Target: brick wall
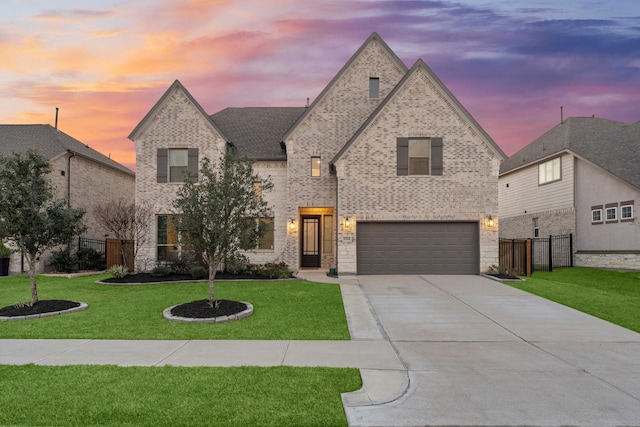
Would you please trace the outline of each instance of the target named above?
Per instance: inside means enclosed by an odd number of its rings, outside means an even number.
[[[525,238],[529,238],[533,237],[533,219],[538,217],[539,233],[539,237],[547,237],[550,235],[561,235],[573,233],[575,236],[576,230],[576,216],[575,209],[571,208],[567,209],[561,209],[535,213],[531,213],[505,218],[501,218],[500,225],[500,237],[510,239]]]

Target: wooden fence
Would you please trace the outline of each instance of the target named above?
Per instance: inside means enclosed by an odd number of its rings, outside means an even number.
[[[572,234],[565,235],[551,236],[544,238],[514,239],[499,239],[499,266],[521,275],[529,276],[535,271],[553,271],[554,268],[560,268],[573,267],[573,239]]]
[[[123,241],[125,258],[123,258],[121,247],[121,241],[117,239],[106,239],[106,268],[108,269],[115,265],[126,265],[131,272],[134,268],[134,241]]]

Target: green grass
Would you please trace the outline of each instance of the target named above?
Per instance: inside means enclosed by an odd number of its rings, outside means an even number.
[[[349,340],[349,334],[339,285],[316,283],[301,280],[216,282],[216,298],[250,302],[254,307],[254,314],[248,318],[228,323],[214,324],[185,323],[165,320],[162,316],[163,310],[174,305],[208,298],[208,283],[119,286],[97,285],[96,280],[110,276],[100,275],[70,279],[55,277],[37,276],[39,299],[61,299],[85,302],[89,305],[86,311],[53,317],[20,321],[0,322],[0,338],[41,339],[205,339],[304,340]],[[12,276],[0,279],[0,308],[30,299],[29,278],[22,276]]]
[[[358,369],[308,368],[277,367],[273,368],[203,368],[90,366],[82,365],[58,367],[28,365],[16,366],[0,366],[2,389],[0,396],[0,425],[137,425],[160,426],[186,425],[195,426],[332,426],[348,425],[341,402],[340,393],[357,390],[362,386]]]
[[[640,272],[623,272],[582,268],[570,268],[557,270],[553,272],[536,272],[524,282],[505,282],[512,286],[606,320],[634,331],[640,332]]]

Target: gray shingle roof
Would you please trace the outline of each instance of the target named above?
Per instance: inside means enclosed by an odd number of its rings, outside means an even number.
[[[501,164],[500,175],[537,162],[562,151],[569,151],[592,162],[612,174],[634,186],[640,189],[640,121],[632,124],[592,117],[576,117],[568,119],[563,123],[556,126],[543,135],[526,146]]]
[[[135,175],[131,170],[98,152],[85,144],[60,131],[49,125],[38,124],[36,125],[0,125],[0,153],[5,156],[9,156],[16,152],[25,153],[30,149],[35,149],[48,159],[51,159],[70,150],[76,154],[131,175]]]
[[[286,160],[286,152],[281,148],[280,142],[287,131],[305,111],[306,107],[247,107],[245,108],[227,108],[210,116],[213,122],[237,149],[240,156],[246,157],[255,160]]]

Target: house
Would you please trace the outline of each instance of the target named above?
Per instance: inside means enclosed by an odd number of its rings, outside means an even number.
[[[273,216],[260,219],[273,227],[248,255],[254,263],[283,260],[294,269],[336,269],[340,274],[417,273],[450,274],[477,274],[498,261],[498,174],[505,154],[421,59],[408,69],[376,32],[372,34],[307,108],[228,108],[209,116],[179,81],[174,82],[128,137],[135,143],[137,162],[136,201],[152,204],[157,215],[156,234],[145,248],[140,249],[138,263],[158,263],[180,255],[179,239],[171,224],[171,206],[186,169],[197,180],[198,163],[204,156],[217,161],[228,146],[235,146],[239,154],[254,159],[254,170],[262,177],[270,176],[275,188],[263,196],[273,208]]]
[[[83,237],[103,240],[108,232],[98,223],[93,214],[93,207],[97,204],[121,197],[134,198],[135,174],[127,168],[52,126],[38,124],[36,125],[0,125],[0,153],[5,156],[11,156],[15,152],[24,153],[33,148],[49,160],[52,167],[50,180],[54,188],[54,197],[67,200],[71,206],[84,209],[86,213],[84,219],[87,230]],[[15,253],[10,264],[10,273],[18,273],[27,270],[26,260],[22,260],[20,254]],[[37,270],[42,273],[49,256],[45,253]]]
[[[574,117],[562,122],[512,156],[501,165],[499,183],[500,223],[500,238],[524,238],[573,233],[575,237],[574,250],[574,265],[605,268],[624,268],[640,270],[640,227],[636,215],[640,200],[640,122],[630,124],[593,117]]]

